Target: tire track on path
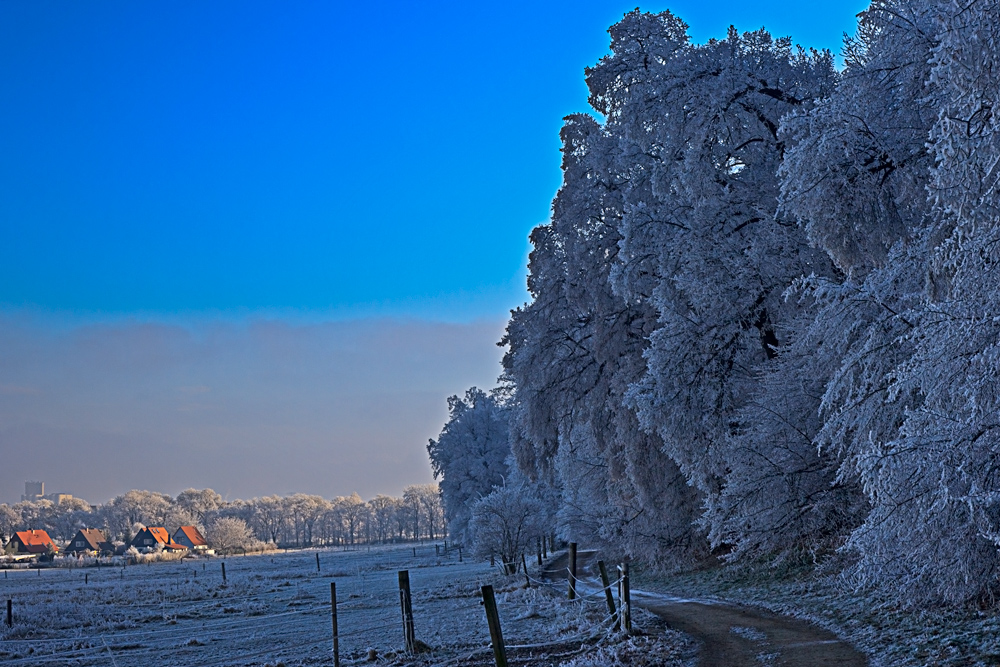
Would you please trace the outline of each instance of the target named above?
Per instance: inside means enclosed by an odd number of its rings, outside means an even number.
[[[868,667],[868,662],[864,655],[833,633],[803,620],[740,604],[674,597],[633,589],[631,596],[633,603],[655,613],[672,628],[693,637],[699,644],[698,663],[700,667]],[[596,561],[597,552],[579,552],[578,567],[582,581],[599,591],[601,587],[594,573],[589,572]],[[568,554],[562,553],[546,563],[542,573],[543,578],[551,580],[567,580]]]

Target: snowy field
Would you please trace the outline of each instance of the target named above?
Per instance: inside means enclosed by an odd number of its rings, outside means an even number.
[[[471,665],[491,664],[488,627],[478,593],[482,584],[494,584],[505,640],[513,654],[547,656],[543,663],[585,665],[606,663],[580,657],[633,652],[643,647],[623,645],[608,628],[603,599],[595,595],[570,605],[554,590],[539,586],[524,588],[525,576],[504,577],[483,563],[459,562],[456,549],[438,557],[434,545],[399,546],[357,551],[310,550],[110,568],[10,570],[0,580],[0,604],[13,599],[14,626],[0,626],[0,661],[5,665],[205,665],[299,665],[332,664],[332,628],[330,608],[330,581],[337,584],[341,663],[366,662],[370,648],[376,650],[380,662]],[[409,570],[417,639],[431,647],[431,652],[413,659],[404,655],[397,571]],[[222,562],[226,565],[227,583],[222,580]]]

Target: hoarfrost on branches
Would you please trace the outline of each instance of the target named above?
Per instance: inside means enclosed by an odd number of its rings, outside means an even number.
[[[473,504],[470,529],[476,554],[482,557],[499,556],[505,574],[516,574],[519,564],[519,558],[533,545],[544,529],[539,520],[542,512],[538,501],[526,494],[524,489],[512,487],[500,487]]]
[[[472,505],[495,487],[504,485],[508,474],[507,458],[511,451],[509,429],[509,411],[498,392],[486,393],[472,386],[463,397],[453,396],[448,399],[449,418],[437,440],[430,439],[427,448],[435,476],[440,478],[440,488],[451,538],[459,544],[470,543],[468,531]]]
[[[612,53],[586,72],[591,104],[604,118],[570,115],[563,129],[563,185],[554,201],[551,222],[533,230],[528,285],[533,301],[514,311],[505,338],[504,381],[511,393],[513,455],[519,470],[554,502],[560,533],[662,565],[705,556],[707,541],[734,559],[771,554],[848,554],[855,583],[884,588],[908,603],[994,599],[1000,563],[999,411],[1000,300],[994,274],[1000,261],[1000,152],[995,107],[1000,4],[877,0],[859,18],[857,33],[845,43],[846,69],[836,73],[829,53],[801,50],[760,30],[693,45],[683,22],[671,14],[631,12],[610,29]]]
[[[211,547],[221,553],[231,553],[250,548],[254,545],[252,533],[245,522],[241,519],[230,517],[222,517],[213,522],[208,528],[206,536]]]

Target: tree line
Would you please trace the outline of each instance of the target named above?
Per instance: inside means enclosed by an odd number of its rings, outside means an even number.
[[[329,500],[317,495],[268,496],[228,502],[212,489],[188,489],[173,497],[166,494],[141,490],[131,490],[95,507],[75,497],[57,504],[47,500],[20,502],[12,505],[0,504],[0,540],[6,541],[16,530],[44,529],[55,540],[68,541],[82,528],[101,528],[110,540],[128,543],[142,526],[164,526],[172,535],[180,526],[191,525],[209,529],[218,524],[230,533],[242,526],[250,537],[262,543],[296,547],[380,543],[425,539],[441,539],[446,536],[440,495],[436,484],[407,486],[401,498],[383,495],[364,501],[357,493]]]
[[[537,504],[540,528],[662,568],[684,568],[710,560],[834,563],[850,584],[879,590],[907,603],[993,601],[1000,590],[1000,232],[1000,115],[993,113],[1000,76],[1000,0],[959,3],[877,0],[859,16],[856,34],[845,41],[842,71],[829,52],[802,49],[761,29],[695,45],[682,20],[670,13],[631,12],[610,29],[611,53],[585,72],[594,114],[571,114],[562,128],[563,179],[548,222],[532,231],[528,283],[532,301],[513,311],[502,344],[507,346],[499,390],[452,397],[450,422],[428,446],[453,534],[475,539],[476,506],[498,489],[514,489]]]

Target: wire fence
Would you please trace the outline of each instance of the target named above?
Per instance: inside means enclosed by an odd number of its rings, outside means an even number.
[[[565,582],[546,581],[539,573],[523,573],[518,577],[501,577],[483,564],[442,559],[440,551],[415,559],[409,546],[403,554],[380,554],[383,558],[365,563],[339,557],[342,552],[327,552],[328,572],[315,572],[315,560],[303,564],[302,555],[267,554],[230,569],[228,581],[177,571],[191,566],[159,563],[144,569],[150,576],[123,580],[110,571],[80,583],[78,573],[43,583],[23,579],[6,591],[0,578],[0,599],[5,591],[18,597],[15,626],[0,634],[0,662],[6,665],[141,665],[169,652],[171,664],[245,664],[249,660],[299,656],[332,660],[333,635],[328,584],[336,580],[341,598],[337,607],[342,665],[367,658],[368,649],[401,653],[404,639],[395,572],[384,566],[391,563],[414,569],[413,607],[419,635],[428,639],[437,652],[434,664],[468,664],[490,648],[489,634],[477,588],[485,581],[499,581],[499,605],[510,650],[541,650],[554,643],[533,643],[538,636],[548,636],[553,626],[555,645],[599,644],[615,637],[614,624],[607,613],[604,587],[581,581],[574,604],[563,603]],[[60,612],[59,606],[81,596],[70,611]]]

